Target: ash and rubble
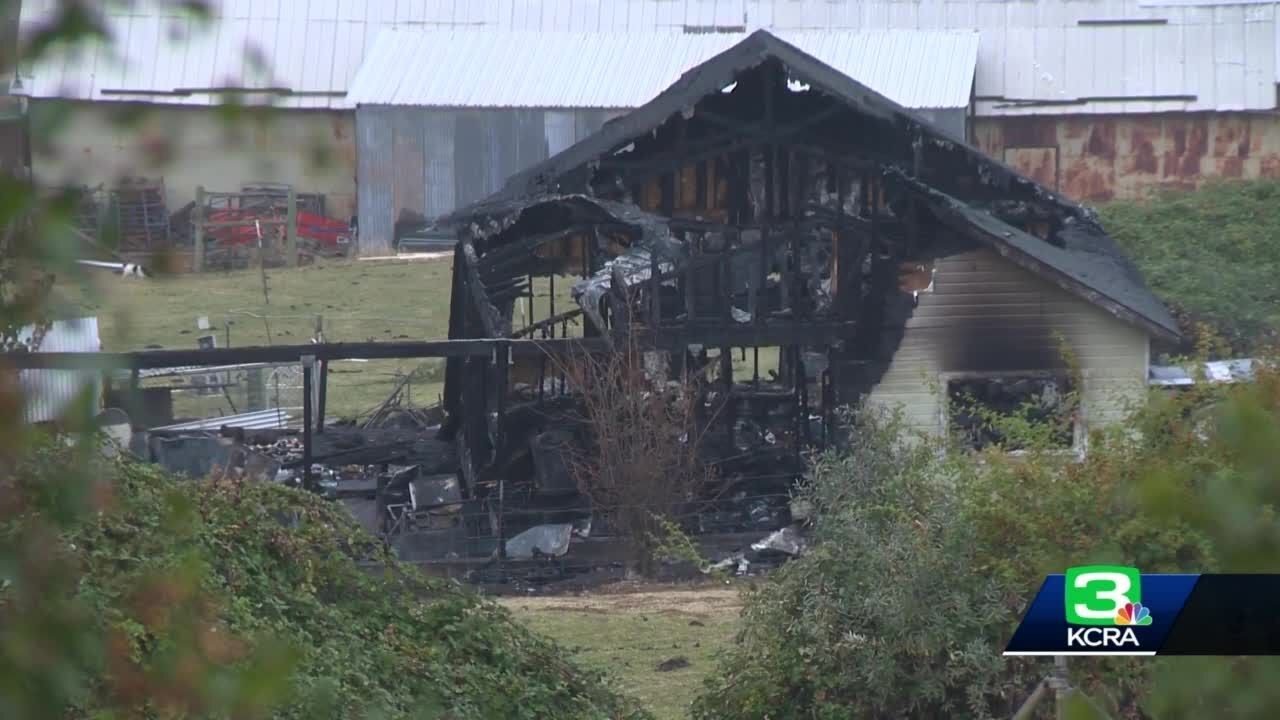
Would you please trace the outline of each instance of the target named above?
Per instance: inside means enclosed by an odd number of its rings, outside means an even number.
[[[624,543],[579,494],[563,463],[551,451],[563,437],[554,432],[544,434],[536,476],[539,487],[552,489],[553,501],[533,488],[514,484],[502,507],[466,496],[460,482],[455,445],[438,440],[439,425],[400,427],[332,425],[313,437],[311,473],[315,491],[344,505],[365,529],[383,539],[403,561],[452,567],[453,574],[496,589],[532,591],[576,578],[595,578],[596,582],[626,575]],[[226,427],[214,430],[135,432],[131,449],[134,455],[187,478],[230,477],[304,487],[304,448],[302,432],[290,429],[249,430]],[[742,490],[690,518],[685,527],[691,534],[715,536],[707,546],[708,557],[718,562],[731,557],[734,573],[760,572],[795,553],[800,530],[783,524],[790,520],[789,502],[753,497]],[[671,571],[686,577],[697,573],[695,568]],[[778,546],[777,537],[789,538]]]

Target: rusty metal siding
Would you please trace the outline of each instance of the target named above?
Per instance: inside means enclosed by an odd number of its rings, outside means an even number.
[[[1075,355],[1083,376],[1083,407],[1087,423],[1100,424],[1122,420],[1126,401],[1143,393],[1147,377],[1148,337],[1140,330],[1020,268],[985,248],[937,261],[933,292],[923,294],[887,373],[871,394],[871,402],[902,408],[911,427],[924,433],[940,432],[947,373],[1035,371],[1062,368],[1060,336]]]
[[[1169,113],[1147,115],[1065,116],[977,118],[974,123],[975,143],[985,152],[1075,200],[1096,202],[1138,197],[1157,189],[1192,189],[1213,178],[1280,178],[1280,116],[1250,113]]]
[[[424,130],[422,120],[406,114],[393,114],[392,118],[393,168],[393,198],[396,213],[391,219],[393,224],[400,219],[400,213],[405,210],[422,213],[426,206],[426,170],[428,159],[424,145]],[[361,253],[367,253],[375,249],[382,253],[391,252],[390,242],[385,246],[372,246],[361,242]]]
[[[424,148],[427,157],[426,168],[427,172],[424,179],[426,203],[423,214],[427,217],[438,217],[456,207],[456,194],[453,179],[456,171],[453,139],[455,131],[456,119],[454,114],[449,112],[429,113],[423,118]]]
[[[377,248],[390,248],[394,238],[394,224],[397,211],[396,205],[395,176],[396,160],[394,150],[393,111],[379,108],[362,108],[356,115],[357,154],[357,181],[359,234],[358,243],[360,252],[373,255],[382,254]]]
[[[356,111],[360,240],[361,254],[380,254],[391,250],[396,220],[407,211],[432,219],[495,192],[513,175],[593,133],[614,114],[597,110],[550,111],[519,109],[466,110],[376,106],[362,106]]]
[[[548,156],[555,155],[577,142],[576,119],[576,112],[565,110],[561,111],[546,111],[544,125]]]

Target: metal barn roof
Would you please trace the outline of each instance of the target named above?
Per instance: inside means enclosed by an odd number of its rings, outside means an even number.
[[[14,91],[34,97],[60,97],[85,100],[130,101],[193,105],[217,104],[222,100],[214,88],[277,88],[291,91],[275,100],[278,106],[300,108],[344,107],[347,87],[364,57],[366,47],[380,29],[404,22],[421,24],[430,20],[426,15],[411,12],[423,3],[337,0],[210,0],[218,20],[205,24],[180,11],[181,3],[156,0],[140,0],[128,3],[111,3],[99,8],[114,43],[112,47],[97,45],[81,48],[74,54],[62,51],[18,76],[23,88]],[[54,14],[60,0],[27,0],[22,4],[21,27],[24,38]],[[450,3],[449,14],[439,16],[443,23],[467,22],[464,9],[455,14]],[[492,13],[478,12],[489,3],[471,2],[457,4],[476,7],[479,22]]]
[[[484,30],[420,30],[399,28],[380,33],[350,89],[348,100],[354,104],[403,105],[446,107],[631,108],[644,104],[678,79],[682,73],[745,39],[745,33],[692,34],[676,33],[542,33]],[[978,33],[971,31],[884,31],[868,32],[792,32],[779,35],[837,69],[909,108],[965,108],[969,102],[978,50]]]
[[[711,28],[768,29],[779,36],[811,31],[848,32],[934,30],[965,30],[981,34],[974,89],[979,115],[1268,110],[1276,108],[1275,84],[1280,78],[1280,30],[1275,3],[1246,0],[1044,0],[1033,2],[995,2],[983,0],[485,0],[211,0],[221,21],[204,31],[173,8],[181,3],[140,0],[106,5],[108,24],[117,44],[112,55],[100,47],[71,58],[63,54],[19,75],[23,93],[38,97],[209,104],[218,100],[208,89],[229,86],[286,88],[295,94],[277,100],[284,107],[348,107],[345,94],[379,33],[386,28],[528,31],[542,33],[672,33]],[[58,0],[25,0],[20,21],[26,34],[52,14]],[[246,46],[271,70],[264,74],[246,54]],[[559,73],[574,76],[575,64],[556,68]],[[501,53],[485,60],[503,64]],[[817,47],[805,49],[826,60]]]

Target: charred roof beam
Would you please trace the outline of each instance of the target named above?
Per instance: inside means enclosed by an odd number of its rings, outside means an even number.
[[[762,143],[776,142],[783,143],[813,127],[822,123],[846,110],[843,106],[834,105],[825,110],[799,121],[787,124],[778,124],[771,128],[774,123],[769,119],[759,122],[744,124],[740,121],[711,111],[695,110],[696,116],[731,131],[748,137]]]
[[[530,236],[489,250],[479,260],[480,272],[486,277],[501,277],[516,271],[522,275],[529,265],[538,266],[537,248],[551,242],[573,237],[583,233],[591,233],[598,229],[606,229],[634,235],[634,228],[623,223],[580,223],[558,231]]]
[[[672,149],[642,160],[629,162],[612,157],[602,159],[599,164],[600,169],[621,171],[627,183],[641,183],[669,171],[677,165],[686,165],[721,156],[762,143],[770,142],[769,120],[750,122],[740,121],[713,111],[695,109],[694,116],[727,131],[696,140],[686,140],[685,147]],[[845,108],[834,106],[803,120],[777,127],[774,142],[787,144],[807,130],[839,114]],[[806,147],[801,149],[809,154],[825,158],[830,156],[830,150]],[[860,150],[850,149],[851,154],[861,154]]]
[[[481,278],[479,268],[479,260],[474,247],[469,240],[463,240],[460,247],[467,276],[465,283],[470,294],[473,308],[480,319],[485,334],[491,338],[499,338],[505,335],[500,328],[500,321],[498,312],[491,302]]]

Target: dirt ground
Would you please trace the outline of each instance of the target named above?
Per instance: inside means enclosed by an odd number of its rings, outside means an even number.
[[[742,607],[739,586],[718,584],[664,586],[619,584],[576,595],[500,598],[500,602],[535,630],[553,638],[568,650],[580,664],[610,673],[622,690],[638,698],[660,719],[686,718],[689,704],[699,693],[704,680],[716,669],[717,656],[732,643]]]

